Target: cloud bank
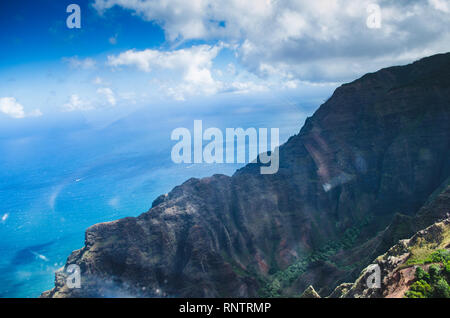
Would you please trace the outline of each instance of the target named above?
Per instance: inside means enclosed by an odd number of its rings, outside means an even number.
[[[448,26],[450,21],[448,0],[373,1],[325,0],[308,1],[292,0],[279,1],[261,0],[240,1],[236,0],[225,1],[195,0],[190,1],[176,0],[159,1],[155,0],[96,0],[94,6],[100,14],[115,6],[128,10],[148,21],[154,21],[162,27],[168,40],[173,42],[195,40],[212,41],[219,40],[236,44],[236,53],[240,62],[245,68],[261,77],[275,75],[317,82],[347,80],[357,75],[389,65],[403,63],[428,55],[450,50],[450,38]],[[158,53],[150,51],[145,52],[129,52],[122,57],[132,60],[145,70],[151,66],[145,60],[157,58]],[[380,28],[369,28],[366,24],[368,16],[367,8],[375,2],[381,9],[382,24]]]

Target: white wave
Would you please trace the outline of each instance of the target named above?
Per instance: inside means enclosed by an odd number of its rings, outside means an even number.
[[[4,222],[8,219],[9,215],[9,213],[5,213],[2,217],[1,219],[3,223]]]

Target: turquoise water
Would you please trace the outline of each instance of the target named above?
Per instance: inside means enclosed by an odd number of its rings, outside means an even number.
[[[202,177],[217,173],[231,174],[241,165],[235,164],[207,165],[175,165],[170,159],[171,148],[175,142],[170,140],[170,132],[177,127],[192,128],[194,119],[202,119],[205,127],[279,127],[281,143],[298,131],[306,117],[312,113],[317,101],[299,104],[266,100],[264,106],[257,104],[246,105],[245,111],[231,102],[225,107],[218,105],[200,109],[190,108],[179,109],[175,112],[167,110],[152,111],[144,109],[102,127],[97,127],[81,119],[35,127],[3,128],[0,141],[0,256],[0,297],[38,297],[41,292],[53,287],[54,272],[64,264],[70,252],[83,246],[85,229],[95,223],[108,221],[127,216],[136,216],[148,210],[156,197],[191,177]]]

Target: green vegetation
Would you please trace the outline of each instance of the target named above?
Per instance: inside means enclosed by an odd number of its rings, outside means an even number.
[[[422,267],[417,267],[415,274],[415,282],[411,285],[409,290],[405,293],[405,297],[410,298],[450,298],[450,250],[439,250],[432,253],[424,262],[427,263],[434,263],[429,266],[427,273]]]
[[[341,241],[331,241],[324,245],[319,249],[302,257],[284,270],[280,270],[273,274],[270,281],[259,291],[260,297],[282,297],[282,291],[290,286],[306,271],[311,264],[318,261],[331,262],[330,258],[340,251],[349,249],[354,247],[363,227],[368,225],[372,219],[372,216],[368,216],[356,225],[346,230]],[[359,266],[364,266],[364,259],[362,261],[354,264],[354,267]],[[350,268],[345,268],[345,270],[350,270]]]
[[[446,248],[450,243],[450,229],[444,229],[442,233],[442,239],[439,240],[439,243],[427,242],[425,238],[420,238],[413,248],[412,246],[410,253],[412,254],[404,265],[406,267],[412,265],[421,265],[430,263],[441,262],[443,258],[448,257],[450,253]],[[440,260],[436,259],[437,256]]]
[[[407,266],[421,264],[419,265],[434,263],[441,263],[445,261],[443,260],[449,259],[450,255],[450,251],[448,250],[442,249],[435,251],[426,248],[422,248],[419,250],[415,250],[411,257],[408,260],[405,264]]]

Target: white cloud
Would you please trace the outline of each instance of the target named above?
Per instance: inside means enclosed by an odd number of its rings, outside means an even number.
[[[96,90],[97,95],[92,96],[88,99],[82,98],[77,94],[73,94],[69,96],[68,101],[62,106],[62,111],[66,112],[81,111],[89,111],[102,108],[108,106],[114,106],[117,104],[117,100],[116,95],[112,89],[107,87],[101,87]]]
[[[132,91],[127,91],[129,92],[121,92],[118,94],[120,99],[132,104],[136,104],[137,102],[137,98],[136,93]]]
[[[78,111],[82,111],[91,110],[93,109],[92,105],[88,102],[84,101],[76,94],[72,94],[69,98],[69,101],[63,105],[63,110],[67,112]]]
[[[36,109],[32,111],[26,116],[33,117],[39,117],[43,115],[43,113],[38,109]]]
[[[0,112],[1,112],[13,118],[20,119],[20,118],[29,117],[37,117],[42,116],[42,112],[38,109],[35,110],[29,113],[25,113],[24,107],[13,97],[3,97],[1,98],[0,99]]]
[[[444,11],[442,12],[449,13],[450,11],[450,4],[448,0],[428,0],[431,5],[437,10]]]
[[[14,97],[2,97],[4,98],[0,98],[0,110],[1,112],[14,118],[23,118],[25,117],[25,113],[24,109],[22,105],[18,103]]]
[[[214,61],[220,51],[225,48],[235,50],[233,46],[221,43],[215,46],[205,45],[193,46],[189,48],[167,51],[148,49],[140,51],[134,50],[129,50],[116,55],[108,56],[108,64],[116,68],[128,66],[149,74],[152,86],[157,88],[168,96],[179,101],[184,101],[187,97],[199,95],[210,95],[220,93],[250,93],[267,91],[271,89],[289,89],[296,88],[300,82],[290,74],[267,64],[261,65],[261,74],[266,73],[265,79],[231,63],[223,65],[223,69],[213,68]],[[216,79],[213,75],[214,74],[221,79]]]
[[[95,60],[91,58],[89,58],[81,59],[76,56],[68,58],[63,58],[63,61],[69,64],[70,67],[76,69],[81,69],[86,70],[95,68],[96,64]]]
[[[100,13],[115,6],[130,10],[144,19],[158,23],[164,30],[168,40],[173,42],[187,40],[222,40],[228,43],[238,44],[236,52],[241,64],[250,71],[262,77],[267,75],[262,66],[267,65],[296,79],[310,81],[342,81],[378,68],[394,64],[403,63],[431,54],[450,50],[450,33],[448,27],[450,21],[448,0],[416,0],[406,1],[372,0],[353,1],[347,0],[318,0],[312,1],[290,0],[281,1],[259,0],[232,0],[228,1],[194,0],[190,1],[178,0],[159,1],[155,0],[96,0],[94,6]],[[371,29],[366,26],[367,6],[371,3],[377,3],[381,7],[382,25],[380,29]],[[152,66],[148,61],[157,53],[141,51],[140,55],[130,54],[128,61],[148,71]]]
[[[270,88],[269,87],[261,83],[261,84],[256,83],[252,81],[243,82],[239,81],[235,81],[230,84],[228,88],[231,92],[239,93],[260,92],[266,91]]]
[[[113,208],[115,208],[115,209],[119,207],[120,203],[120,198],[118,197],[114,197],[109,200],[108,201],[108,205]]]
[[[133,66],[145,72],[157,72],[163,79],[163,72],[168,80],[162,83],[161,87],[165,89],[166,93],[178,100],[184,100],[185,95],[206,94],[215,94],[220,88],[221,83],[213,78],[211,71],[212,62],[222,47],[220,46],[199,45],[184,49],[168,51],[163,51],[148,49],[140,51],[130,50],[124,52],[116,56],[108,56],[108,64],[115,67],[124,66]]]
[[[102,85],[103,83],[103,79],[101,77],[97,76],[93,81],[94,84],[98,85]]]
[[[117,102],[116,99],[114,92],[109,88],[99,88],[98,90],[97,88],[97,93],[103,95],[106,99],[109,104],[113,106],[115,106]]]

